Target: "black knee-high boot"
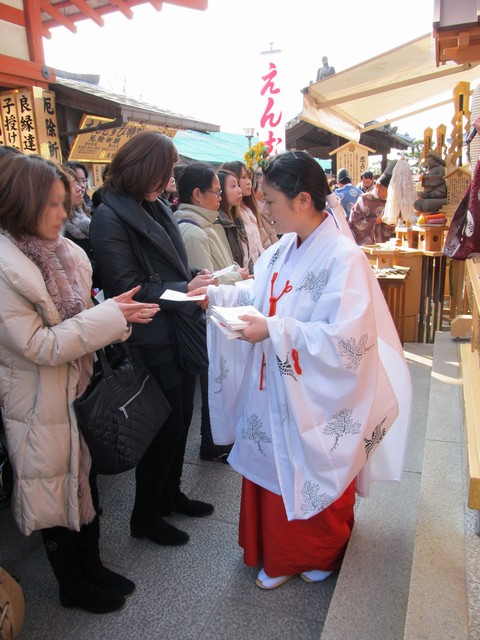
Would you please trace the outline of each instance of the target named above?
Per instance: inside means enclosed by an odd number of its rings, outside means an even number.
[[[89,583],[108,591],[121,595],[129,595],[135,590],[135,584],[127,578],[103,566],[100,556],[99,549],[99,536],[100,532],[98,515],[96,515],[92,523],[82,526],[78,535],[77,540],[80,557],[81,567],[83,575]]]
[[[93,613],[106,613],[120,609],[125,603],[124,595],[105,590],[89,582],[83,575],[78,543],[79,533],[63,527],[52,527],[41,531],[44,544],[51,566],[60,586],[60,602],[65,607],[78,607]]]

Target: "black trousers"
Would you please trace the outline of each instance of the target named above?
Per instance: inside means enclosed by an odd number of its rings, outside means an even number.
[[[165,365],[149,366],[150,371],[164,392],[171,406],[171,412],[163,426],[150,445],[136,469],[136,483],[135,500],[132,518],[135,522],[154,523],[158,518],[170,513],[171,509],[179,495],[188,430],[192,419],[195,388],[195,377],[187,374],[182,374],[179,379],[179,383],[167,389]]]

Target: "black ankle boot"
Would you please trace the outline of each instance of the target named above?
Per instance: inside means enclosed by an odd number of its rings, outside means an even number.
[[[181,493],[172,501],[172,511],[191,517],[204,517],[212,514],[214,510],[214,506],[212,504],[201,501],[189,499],[185,494]]]
[[[100,563],[96,566],[92,566],[84,565],[83,573],[87,580],[93,585],[107,591],[120,595],[126,596],[131,594],[135,589],[135,583],[122,575],[112,571],[111,571]]]
[[[94,613],[99,614],[112,612],[118,610],[124,606],[125,602],[125,597],[117,593],[104,590],[82,579],[76,586],[60,586],[60,601],[62,605],[67,608],[79,608]]]
[[[163,518],[159,518],[153,523],[142,522],[137,520],[132,516],[130,525],[132,537],[139,538],[147,538],[157,544],[165,546],[179,546],[185,544],[189,541],[189,535],[163,520]]]

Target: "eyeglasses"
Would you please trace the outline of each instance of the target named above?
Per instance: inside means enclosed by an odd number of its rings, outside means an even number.
[[[218,196],[216,197],[221,197],[223,190],[221,189],[214,191],[210,189],[205,189],[204,191],[212,193],[216,195]]]

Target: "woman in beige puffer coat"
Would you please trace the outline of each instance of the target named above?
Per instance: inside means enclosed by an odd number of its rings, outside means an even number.
[[[89,451],[78,429],[72,403],[87,387],[92,371],[93,351],[115,341],[129,337],[129,322],[147,322],[158,310],[158,306],[133,302],[135,289],[94,307],[91,302],[91,266],[85,252],[61,235],[70,193],[69,179],[55,165],[39,157],[16,154],[0,159],[0,365],[0,405],[5,426],[9,456],[14,470],[13,515],[22,532],[28,535],[35,530],[41,530],[48,556],[60,585],[60,600],[65,607],[76,606],[97,613],[115,610],[124,605],[126,595],[135,589],[131,581],[102,567],[98,551],[99,526],[96,511],[98,500]]]

